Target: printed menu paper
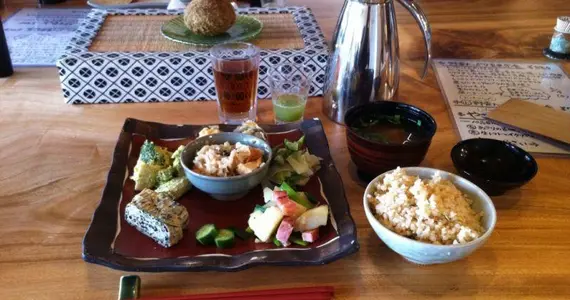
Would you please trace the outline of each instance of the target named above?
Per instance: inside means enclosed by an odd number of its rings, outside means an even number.
[[[56,61],[64,52],[65,48],[72,37],[81,20],[90,10],[88,9],[23,9],[19,11],[3,23],[5,33],[13,65],[18,66],[55,66]]]
[[[514,144],[530,152],[552,154],[570,154],[570,148],[537,138],[528,133],[504,126],[484,118],[486,113],[512,98],[522,99],[570,113],[570,80],[563,70],[557,65],[553,63],[519,63],[496,61],[434,59],[433,64],[440,85],[462,140],[473,138],[488,138],[506,141]]]

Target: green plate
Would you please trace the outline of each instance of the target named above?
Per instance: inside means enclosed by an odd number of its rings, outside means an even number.
[[[244,15],[238,15],[235,24],[226,32],[220,35],[214,36],[205,36],[196,34],[189,30],[184,23],[183,16],[179,16],[164,23],[161,29],[161,33],[168,39],[185,44],[200,46],[210,46],[226,42],[242,41],[252,39],[258,36],[262,32],[263,25],[259,20],[253,17]]]

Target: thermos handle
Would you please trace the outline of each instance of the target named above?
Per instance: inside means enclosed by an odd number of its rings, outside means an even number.
[[[425,14],[417,3],[413,0],[398,0],[398,2],[408,10],[412,15],[418,24],[422,31],[425,43],[426,52],[426,56],[422,78],[423,79],[427,75],[430,62],[431,58],[431,28],[428,22],[427,18]]]

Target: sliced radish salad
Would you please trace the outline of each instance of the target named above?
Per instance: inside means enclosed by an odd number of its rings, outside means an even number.
[[[316,203],[310,195],[304,192],[296,191],[285,182],[278,187],[271,189],[267,187],[263,190],[265,205],[261,206],[257,205],[254,210],[250,215],[248,222],[249,227],[259,241],[265,243],[272,242],[276,245],[286,247],[292,244],[305,246],[316,241],[319,235],[319,227],[326,226],[328,219],[329,209],[328,205],[315,206]]]

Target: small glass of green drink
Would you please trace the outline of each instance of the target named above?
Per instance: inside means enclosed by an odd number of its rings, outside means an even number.
[[[311,80],[313,72],[312,68],[303,64],[286,62],[274,68],[270,75],[270,82],[275,122],[279,124],[302,121],[309,92],[311,84]]]

